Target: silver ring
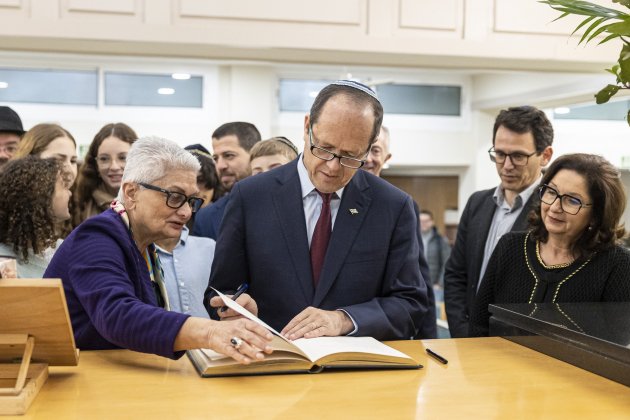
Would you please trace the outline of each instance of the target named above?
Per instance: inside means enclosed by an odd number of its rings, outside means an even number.
[[[230,342],[234,348],[238,350],[242,345],[243,344],[243,340],[240,338],[235,336],[230,339]]]

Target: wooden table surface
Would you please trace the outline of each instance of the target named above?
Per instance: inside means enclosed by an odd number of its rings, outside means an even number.
[[[471,418],[476,419],[501,418],[592,418],[609,419],[630,417],[630,388],[500,338],[477,338],[394,342],[389,344],[410,355],[424,365],[424,369],[399,371],[352,371],[309,374],[200,379],[186,356],[177,361],[124,350],[81,352],[79,367],[51,367],[49,379],[27,413],[22,419],[39,418],[71,419],[120,418],[148,419],[237,418],[372,418],[395,419],[422,418]],[[425,345],[449,360],[449,364],[445,366],[426,356]]]

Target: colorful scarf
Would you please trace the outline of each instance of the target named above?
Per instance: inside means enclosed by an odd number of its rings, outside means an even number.
[[[164,280],[164,275],[156,249],[155,244],[151,243],[142,253],[146,264],[157,299],[158,305],[170,311],[170,306]],[[113,200],[110,206],[121,218],[129,230],[133,239],[133,232],[128,215],[124,206],[124,205],[116,200]]]

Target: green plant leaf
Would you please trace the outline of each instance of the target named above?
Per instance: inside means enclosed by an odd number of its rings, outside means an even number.
[[[607,42],[612,39],[614,38],[618,38],[620,36],[616,34],[611,34],[609,35],[598,43],[598,45]]]
[[[585,40],[594,29],[601,24],[607,20],[609,19],[605,17],[601,17],[603,18],[596,19],[588,28],[584,33],[582,37],[578,43],[579,44],[583,43]]]
[[[613,3],[618,3],[623,5],[629,8],[630,8],[630,0],[613,0]]]
[[[588,43],[603,32],[607,30],[608,25],[605,25],[601,27],[596,31],[591,34],[586,42]]]
[[[630,110],[629,110],[627,116],[627,120],[629,126],[630,124]]]
[[[578,30],[591,21],[596,18],[596,16],[592,16],[585,19],[575,28],[571,34],[572,35],[574,35]],[[554,21],[563,17],[570,14],[567,12],[566,12],[563,14],[558,18],[554,20]]]
[[[613,96],[619,91],[620,87],[616,85],[613,85],[609,84],[598,92],[595,96],[596,102],[598,104],[602,104],[608,102],[612,96]]]
[[[618,61],[619,69],[618,76],[623,84],[626,85],[630,82],[630,45],[624,45],[621,51],[620,56]]]
[[[607,25],[607,32],[611,33],[612,34],[616,34],[622,36],[630,36],[630,20],[629,20],[621,22],[615,23],[614,23]]]

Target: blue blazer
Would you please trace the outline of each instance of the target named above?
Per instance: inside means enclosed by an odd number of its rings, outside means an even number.
[[[277,169],[239,181],[233,188],[220,230],[209,285],[221,291],[234,291],[242,282],[250,282],[249,294],[257,301],[260,318],[277,330],[281,330],[295,315],[310,306],[326,310],[344,309],[356,322],[358,336],[372,336],[378,339],[408,339],[416,335],[427,312],[427,289],[419,269],[418,226],[411,197],[382,179],[358,170],[344,190],[318,286],[313,288],[308,240],[296,160]]]

